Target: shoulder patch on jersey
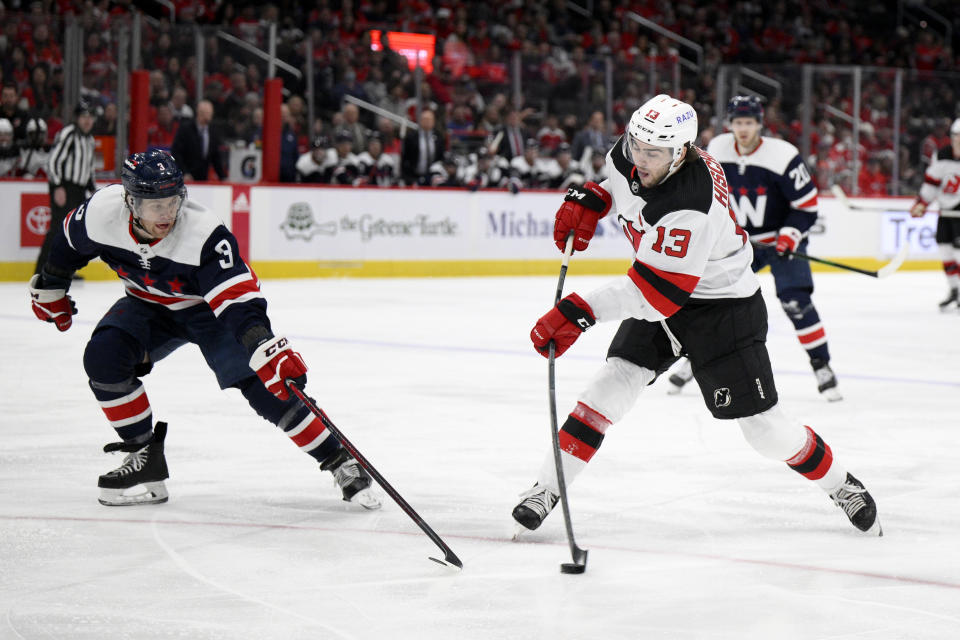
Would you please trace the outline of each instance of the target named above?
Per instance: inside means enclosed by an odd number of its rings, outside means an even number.
[[[956,160],[960,161],[960,158],[955,158],[953,154],[952,145],[946,145],[938,150],[936,157],[937,160]]]
[[[708,214],[713,200],[713,180],[704,160],[699,157],[696,161],[681,168],[663,184],[650,189],[641,188],[639,194],[647,203],[640,213],[647,224],[654,225],[667,214],[681,210],[690,210]]]
[[[86,233],[90,240],[98,244],[119,247],[125,247],[131,244],[128,230],[129,212],[123,201],[123,187],[119,184],[114,184],[100,189],[90,198],[84,211],[83,222]]]

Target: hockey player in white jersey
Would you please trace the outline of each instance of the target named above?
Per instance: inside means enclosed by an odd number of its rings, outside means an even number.
[[[829,401],[842,400],[830,362],[829,347],[821,319],[812,299],[814,284],[809,262],[791,258],[792,251],[806,252],[807,234],[817,217],[817,189],[796,147],[781,139],[762,136],[763,108],[758,98],[751,96],[736,96],[728,104],[727,114],[731,131],[715,136],[706,149],[723,167],[730,191],[730,204],[738,222],[755,242],[763,243],[767,247],[755,249],[751,269],[756,272],[769,265],[774,279],[776,294],[786,315],[793,325],[799,343],[806,351],[821,395]],[[689,363],[684,361],[670,374],[671,392],[676,394],[691,377]]]
[[[331,471],[344,499],[374,509],[381,504],[370,491],[371,477],[300,401],[290,395],[284,383],[290,378],[305,386],[307,367],[286,337],[274,335],[257,277],[240,256],[235,238],[211,211],[187,199],[182,172],[170,154],[159,150],[130,155],[122,165],[122,184],[104,187],[68,215],[52,246],[41,272],[31,279],[29,287],[34,315],[66,332],[77,309],[68,293],[73,273],[97,256],[119,275],[127,293],[100,319],[86,347],[83,362],[92,392],[122,442],[107,445],[104,450],[128,453],[121,466],[99,477],[100,503],[110,506],[161,503],[169,498],[164,482],[168,475],[163,445],[167,431],[165,422],[153,423],[152,407],[141,380],[157,362],[190,341],[198,346],[222,389],[237,387],[257,414],[281,428],[296,446],[320,463],[320,469]]]
[[[957,293],[960,289],[960,117],[952,123],[950,130],[950,144],[940,148],[925,173],[924,182],[919,191],[916,202],[911,206],[911,216],[922,217],[930,203],[937,201],[941,211],[957,213],[955,217],[940,216],[937,224],[936,239],[944,270],[948,283],[948,296],[939,304],[941,311],[960,308],[960,298]]]
[[[585,389],[558,433],[565,479],[572,482],[597,451],[608,428],[625,415],[642,391],[682,355],[689,357],[706,406],[716,419],[737,421],[746,440],[761,455],[784,463],[825,490],[859,531],[882,536],[874,500],[859,481],[834,458],[831,448],[810,428],[789,417],[780,407],[766,346],[767,314],[757,278],[750,266],[754,256],[747,236],[729,211],[727,182],[719,162],[692,145],[697,135],[697,116],[691,105],[660,94],[633,112],[626,132],[607,154],[608,180],[570,189],[557,213],[554,238],[559,248],[572,231],[574,250],[585,251],[601,217],[615,216],[636,254],[626,275],[582,296],[572,292],[537,322],[530,335],[536,350],[546,357],[551,341],[560,357],[586,329],[598,322],[622,322],[608,349],[606,361]],[[536,529],[557,503],[559,493],[553,456],[547,453],[534,486],[524,494],[512,514],[522,530]]]

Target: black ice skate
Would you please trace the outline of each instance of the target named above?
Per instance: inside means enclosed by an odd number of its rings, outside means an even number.
[[[521,495],[522,501],[512,510],[512,517],[520,525],[515,533],[514,538],[525,531],[532,531],[539,527],[558,502],[560,496],[546,487],[536,484],[530,489]]]
[[[818,390],[823,397],[831,402],[839,401],[843,399],[837,387],[837,380],[834,373],[826,361],[819,359],[812,359],[811,364],[814,371],[818,385]]]
[[[951,288],[946,299],[939,303],[939,308],[941,312],[946,312],[954,308],[960,309],[960,296],[957,288]]]
[[[365,469],[353,458],[345,448],[341,448],[320,465],[321,470],[332,472],[336,485],[341,489],[344,501],[354,503],[371,510],[380,508],[382,504],[369,488],[372,483],[372,479]]]
[[[685,360],[674,373],[669,376],[668,381],[671,384],[667,391],[668,394],[673,395],[679,394],[684,386],[693,378],[692,369],[689,360]]]
[[[158,422],[155,426],[152,438],[146,442],[137,444],[113,443],[104,446],[104,452],[122,451],[128,453],[121,466],[99,477],[98,485],[101,489],[100,503],[107,506],[121,506],[162,503],[168,501],[168,494],[163,481],[169,477],[168,471],[164,455],[164,441],[167,429],[166,422]],[[129,489],[143,486],[143,491],[136,493],[128,493]]]
[[[845,481],[834,493],[829,494],[834,503],[843,510],[851,522],[857,529],[870,535],[882,536],[883,532],[879,521],[875,502],[862,483],[848,472]]]

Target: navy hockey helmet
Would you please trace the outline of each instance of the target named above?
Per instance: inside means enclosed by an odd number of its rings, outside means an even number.
[[[763,121],[764,111],[762,104],[759,98],[755,96],[738,95],[732,98],[729,102],[727,108],[727,115],[730,120],[740,117],[754,117],[761,125]]]
[[[143,199],[157,199],[175,196],[180,197],[177,211],[187,196],[183,173],[170,153],[162,150],[155,149],[142,153],[134,153],[126,158],[121,168],[121,179],[125,192],[125,199],[136,217],[140,215],[140,205]]]

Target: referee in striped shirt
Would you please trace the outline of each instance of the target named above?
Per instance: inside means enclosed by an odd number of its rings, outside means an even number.
[[[94,178],[94,140],[91,133],[96,117],[95,107],[85,99],[81,99],[75,109],[75,122],[64,127],[57,135],[50,153],[47,167],[48,183],[50,195],[51,215],[50,224],[35,267],[35,273],[39,273],[46,261],[49,249],[55,236],[62,231],[62,224],[67,214],[86,200],[96,189]]]

